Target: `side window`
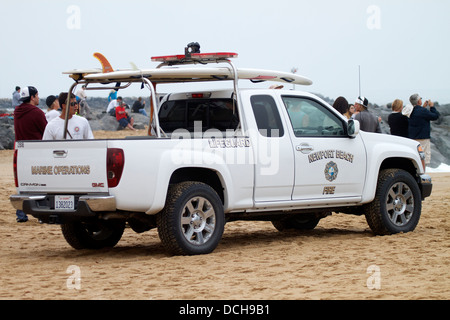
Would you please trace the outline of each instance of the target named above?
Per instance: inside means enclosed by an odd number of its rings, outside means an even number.
[[[287,96],[283,96],[282,98],[290,118],[294,133],[296,137],[317,136],[345,136],[344,126],[342,120],[324,106],[313,100],[306,98]]]
[[[279,113],[275,102],[272,96],[266,95],[256,95],[251,97],[251,101],[253,112],[257,125],[259,131],[262,136],[269,137],[281,137],[284,135],[284,131]]]

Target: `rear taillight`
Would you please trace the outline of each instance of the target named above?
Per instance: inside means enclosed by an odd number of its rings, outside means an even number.
[[[17,148],[14,152],[13,163],[13,165],[14,177],[16,189],[18,187],[18,183],[17,168],[17,158],[18,152]]]
[[[124,166],[124,153],[122,149],[114,148],[107,148],[107,175],[108,187],[111,188],[117,187],[120,181],[122,174]]]

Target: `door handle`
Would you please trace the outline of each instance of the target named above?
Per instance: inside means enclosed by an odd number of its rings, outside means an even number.
[[[68,151],[62,150],[54,150],[53,153],[54,157],[57,158],[66,158],[68,153]]]
[[[306,143],[302,143],[304,144],[301,144],[297,146],[296,145],[296,150],[301,152],[305,154],[307,154],[313,151],[314,150],[313,146],[310,145]]]

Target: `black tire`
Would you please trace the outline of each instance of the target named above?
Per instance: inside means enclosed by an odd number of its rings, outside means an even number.
[[[309,217],[295,216],[297,217],[293,217],[285,218],[280,220],[276,220],[272,221],[273,226],[279,231],[293,230],[312,230],[316,227],[320,220],[320,218],[313,218]]]
[[[419,222],[421,211],[421,194],[418,184],[412,176],[406,171],[399,169],[388,169],[380,171],[375,198],[371,203],[364,206],[364,211],[366,219],[372,231],[377,235],[388,235],[402,232],[406,233],[414,230]]]
[[[84,249],[99,249],[109,247],[114,247],[120,240],[123,234],[125,227],[125,221],[119,220],[101,220],[91,223],[75,222],[67,223],[60,226],[65,239],[72,247],[79,250]]]
[[[178,255],[193,255],[206,254],[212,252],[217,246],[223,234],[225,222],[223,204],[214,189],[204,183],[196,182],[183,182],[169,187],[166,203],[164,208],[157,216],[157,224],[159,236],[164,247],[173,254]]]

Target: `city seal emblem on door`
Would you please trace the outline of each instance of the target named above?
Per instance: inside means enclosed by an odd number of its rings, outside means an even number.
[[[335,180],[337,177],[338,173],[338,169],[337,164],[332,161],[326,165],[326,166],[324,171],[326,179],[331,182]]]

